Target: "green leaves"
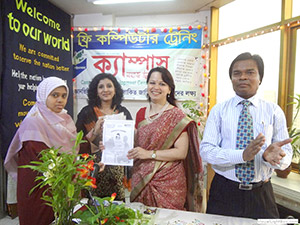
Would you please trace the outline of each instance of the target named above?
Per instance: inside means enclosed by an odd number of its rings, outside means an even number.
[[[81,143],[85,143],[86,141],[81,139],[83,138],[83,133],[81,130],[77,135],[73,149],[74,151]]]
[[[95,158],[87,154],[78,155],[76,150],[82,142],[83,132],[79,132],[76,137],[75,144],[69,152],[60,152],[61,147],[57,148],[52,147],[41,151],[39,155],[39,161],[33,161],[28,165],[23,166],[20,168],[26,168],[39,172],[36,178],[37,184],[30,192],[31,195],[37,188],[44,188],[42,199],[46,201],[46,204],[52,207],[54,212],[56,225],[69,225],[74,217],[73,212],[75,206],[80,204],[81,196],[81,190],[85,189],[87,184],[93,184],[95,180],[90,177],[90,173],[93,169],[93,164],[92,160]],[[147,222],[143,223],[136,223],[137,218],[142,221],[143,214],[135,211],[122,205],[116,205],[113,201],[115,197],[115,193],[111,197],[101,198],[95,197],[99,204],[96,210],[95,206],[85,206],[89,209],[85,211],[78,211],[75,216],[83,221],[81,224],[97,225],[105,222],[106,225],[115,224],[123,225],[138,224],[147,224]]]
[[[67,195],[70,199],[71,198],[74,196],[75,188],[73,184],[68,184],[67,187]]]
[[[191,100],[186,100],[182,102],[182,106],[185,110],[185,114],[191,119],[195,121],[197,125],[198,132],[200,139],[202,139],[204,128],[206,120],[206,115],[201,107],[201,105],[195,101]]]
[[[291,143],[293,150],[293,157],[299,159],[300,157],[300,129],[299,129],[296,127],[294,127],[294,124],[299,114],[300,110],[300,94],[295,94],[295,96],[290,96],[294,101],[288,103],[288,105],[296,105],[295,107],[296,111],[294,114],[292,121],[291,128],[290,126],[288,130],[290,139],[291,138],[293,138],[293,140]]]
[[[87,209],[83,211],[81,210],[77,211],[74,216],[81,219],[81,224],[86,225],[98,225],[100,221],[105,222],[105,225],[112,225],[116,224],[120,225],[141,224],[149,224],[149,219],[143,217],[143,214],[139,211],[134,211],[133,209],[126,207],[124,203],[122,204],[116,204],[111,201],[111,197],[100,198],[98,197],[94,197],[97,203],[96,207],[95,206],[85,205]]]
[[[60,152],[61,147],[42,150],[39,155],[39,161],[33,161],[28,165],[23,166],[20,168],[28,168],[38,172],[38,175],[35,180],[39,183],[29,192],[32,194],[36,188],[45,188],[42,195],[42,199],[46,201],[48,205],[52,207],[55,214],[56,222],[57,225],[62,225],[71,224],[71,220],[73,216],[73,212],[74,206],[80,202],[81,198],[80,192],[84,188],[84,184],[91,181],[91,178],[87,176],[85,177],[80,176],[80,168],[85,168],[88,173],[91,171],[88,168],[88,163],[95,158],[86,154],[85,157],[79,157],[76,150],[82,142],[83,133],[82,131],[77,134],[74,146],[70,150],[69,152]]]

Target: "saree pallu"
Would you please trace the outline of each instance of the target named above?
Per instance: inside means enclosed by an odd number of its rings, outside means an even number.
[[[137,145],[147,150],[156,150],[169,149],[173,147],[175,142],[183,131],[187,131],[189,138],[189,150],[186,159],[170,162],[166,162],[154,160],[135,160],[132,173],[132,183],[133,189],[131,193],[130,200],[140,202],[148,206],[181,210],[200,211],[202,203],[202,189],[203,173],[201,159],[199,153],[199,143],[198,134],[195,122],[190,120],[179,108],[175,107],[166,111],[157,119],[150,123],[145,120],[141,121],[138,125],[137,134]]]

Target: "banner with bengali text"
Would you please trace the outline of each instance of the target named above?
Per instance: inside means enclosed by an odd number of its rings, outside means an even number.
[[[155,33],[144,31],[146,32],[104,30],[102,31],[73,31],[74,61],[74,71],[75,75],[74,84],[74,92],[77,99],[87,99],[87,94],[88,86],[92,78],[99,73],[110,73],[114,75],[120,83],[124,91],[124,99],[130,99],[145,100],[147,91],[146,86],[146,78],[148,71],[154,67],[161,66],[165,67],[172,73],[176,87],[176,98],[180,100],[192,99],[195,100],[200,98],[200,91],[199,84],[203,83],[203,67],[205,60],[201,57],[202,53],[202,28],[200,29],[184,29],[171,32],[164,32],[158,29]],[[79,105],[79,111],[82,106]]]

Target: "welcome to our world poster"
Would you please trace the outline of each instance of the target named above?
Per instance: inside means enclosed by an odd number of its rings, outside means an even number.
[[[2,60],[1,79],[1,137],[2,141],[1,146],[1,151],[2,157],[4,157],[13,136],[30,109],[35,104],[37,85],[45,78],[51,76],[56,76],[61,78],[66,81],[70,89],[70,93],[67,106],[68,112],[72,115],[72,107],[73,103],[72,92],[72,72],[71,47],[70,33],[71,29],[70,22],[70,16],[58,8],[47,1],[37,0],[2,0],[1,9],[1,19],[2,23],[1,30],[3,33],[1,62]]]

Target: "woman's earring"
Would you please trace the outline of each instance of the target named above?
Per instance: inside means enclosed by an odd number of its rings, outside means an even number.
[[[170,94],[169,95],[168,93],[167,98],[170,98]]]

